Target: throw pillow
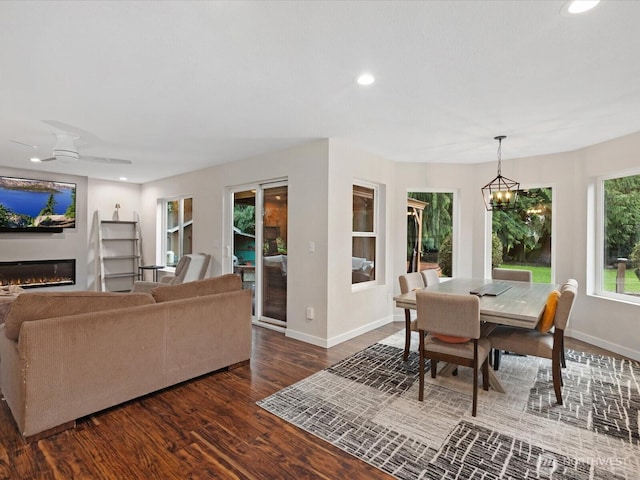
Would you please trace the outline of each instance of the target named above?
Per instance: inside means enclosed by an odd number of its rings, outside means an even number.
[[[536,328],[542,333],[546,333],[550,331],[554,324],[554,320],[557,307],[560,296],[560,292],[557,290],[553,290],[549,295],[541,319],[538,324]]]

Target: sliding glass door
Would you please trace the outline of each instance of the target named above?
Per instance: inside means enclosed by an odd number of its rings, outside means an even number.
[[[287,286],[287,228],[288,206],[288,189],[286,185],[265,187],[263,191],[263,223],[262,230],[263,234],[262,283],[262,314],[268,321],[277,325],[286,326]]]
[[[288,215],[288,189],[285,182],[260,184],[232,190],[233,222],[231,244],[233,271],[241,276],[243,287],[253,291],[253,315],[258,322],[277,328],[286,328],[287,286],[287,237]]]

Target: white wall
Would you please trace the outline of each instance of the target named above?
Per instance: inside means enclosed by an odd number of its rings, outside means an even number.
[[[135,213],[139,213],[141,202],[141,185],[122,182],[116,182],[93,179],[88,179],[88,189],[90,193],[87,200],[87,222],[88,227],[86,249],[87,279],[86,290],[100,290],[96,280],[98,273],[97,254],[97,230],[95,212],[99,210],[102,221],[115,219],[115,205],[120,203],[119,219],[123,221],[133,221]],[[143,254],[146,245],[144,237],[142,242]],[[155,235],[148,239],[154,242]]]
[[[408,192],[433,191],[453,192],[454,196],[454,204],[458,207],[454,214],[453,222],[456,257],[453,261],[453,276],[470,277],[473,273],[473,246],[479,245],[485,239],[475,238],[479,218],[483,219],[483,215],[477,204],[481,198],[480,191],[474,192],[475,179],[472,165],[420,164],[403,163],[396,165],[396,193],[393,203],[393,207],[397,215],[393,230],[391,243],[397,246],[394,266],[393,287],[394,295],[399,293],[398,276],[406,272],[406,255],[405,246],[407,241],[406,222],[407,196]],[[404,318],[400,310],[396,309],[395,316]]]
[[[231,271],[230,258],[224,255],[229,233],[227,187],[284,178],[289,182],[288,336],[323,346],[330,346],[402,315],[392,305],[391,296],[399,291],[397,277],[406,270],[406,192],[434,189],[454,191],[457,199],[455,276],[483,276],[487,274],[487,218],[479,189],[496,175],[496,162],[473,165],[421,164],[396,163],[367,153],[335,140],[321,140],[287,150],[149,183],[142,186],[0,167],[0,174],[72,182],[78,184],[77,230],[43,237],[23,234],[0,235],[0,261],[54,258],[77,258],[78,289],[87,289],[92,278],[91,223],[94,209],[112,213],[115,202],[122,205],[121,218],[125,219],[136,209],[141,215],[144,263],[157,263],[157,199],[190,194],[194,199],[194,250],[213,253],[212,276]],[[503,175],[520,181],[524,187],[551,185],[556,195],[554,203],[555,282],[575,277],[581,285],[568,335],[640,360],[640,330],[637,324],[640,306],[587,295],[587,260],[595,255],[587,246],[591,235],[587,221],[591,213],[588,201],[588,188],[597,176],[640,166],[640,132],[628,136],[572,152],[503,161]],[[352,183],[355,179],[381,184],[386,206],[383,216],[385,264],[384,272],[377,271],[381,284],[365,289],[352,289],[350,272]],[[305,309],[313,306],[316,316],[314,320],[305,319]],[[308,244],[315,242],[315,253],[309,253]]]
[[[588,189],[596,176],[636,168],[640,165],[640,132],[576,151],[503,161],[502,175],[520,181],[522,187],[552,186],[555,196],[553,208],[554,222],[553,236],[556,250],[554,279],[558,284],[569,278],[577,279],[580,286],[569,329],[568,335],[636,359],[640,359],[640,329],[638,325],[640,306],[594,296],[588,287],[587,261],[595,261],[595,253],[587,247],[594,239],[593,232],[588,230],[588,219],[594,215],[588,199]],[[459,205],[460,223],[459,244],[457,250],[458,270],[453,274],[460,276],[486,277],[489,273],[487,258],[490,222],[490,216],[485,211],[480,191],[481,187],[496,175],[497,161],[467,166],[397,164],[397,184],[396,209],[406,208],[406,192],[432,188],[457,189],[461,192]],[[393,242],[398,245],[406,245],[406,226],[403,220],[397,219]],[[395,260],[395,278],[406,270],[404,256]],[[396,308],[395,317],[401,319],[401,312]]]
[[[640,133],[638,133],[575,151],[520,159],[503,162],[503,174],[520,182],[523,186],[552,185],[555,195],[553,210],[554,220],[553,235],[556,251],[555,282],[560,283],[571,277],[577,279],[580,287],[568,331],[568,335],[636,359],[640,359],[640,330],[637,323],[640,316],[640,306],[594,296],[587,286],[592,281],[587,271],[587,261],[596,262],[595,255],[588,255],[588,244],[595,241],[594,232],[587,229],[588,219],[594,216],[593,205],[589,205],[588,188],[597,176],[640,166]],[[476,178],[489,181],[495,174],[495,163],[478,165],[474,169]],[[474,259],[480,250],[474,245]],[[480,273],[475,267],[474,273]]]
[[[392,202],[395,195],[395,170],[393,162],[362,151],[335,140],[330,140],[329,157],[329,186],[327,202],[329,210],[329,221],[328,240],[329,248],[328,261],[329,281],[327,286],[328,295],[327,345],[330,346],[392,321],[393,266],[395,261],[392,243],[390,239],[395,218],[397,214],[392,207]],[[378,255],[382,254],[383,258],[376,258],[376,286],[352,286],[351,258],[352,254],[352,224],[353,182],[359,180],[379,185],[379,219]],[[403,210],[401,215],[406,216]]]
[[[596,181],[596,177],[613,173],[624,173],[631,168],[637,169],[640,165],[640,132],[620,138],[606,142],[575,152],[577,165],[575,178],[580,187],[578,192],[575,212],[576,222],[575,241],[566,252],[573,252],[574,273],[579,276],[583,286],[587,284],[587,260],[595,261],[595,257],[601,258],[599,251],[590,256],[587,243],[583,240],[591,237],[585,220],[590,206],[587,201],[587,187]],[[580,296],[573,317],[575,321],[571,326],[571,335],[588,342],[628,356],[640,361],[640,329],[638,323],[640,319],[640,305],[629,304],[594,296],[587,285],[585,296]]]
[[[38,260],[55,259],[76,259],[76,285],[47,287],[40,290],[45,291],[83,290],[87,288],[87,246],[86,242],[88,228],[87,223],[87,177],[81,177],[28,170],[16,169],[0,166],[0,175],[33,179],[73,183],[77,184],[76,197],[76,227],[72,229],[65,229],[59,234],[37,233],[0,233],[0,261]]]
[[[217,275],[232,271],[231,260],[224,248],[229,245],[231,220],[228,214],[230,208],[226,188],[284,178],[288,179],[288,259],[287,274],[288,282],[287,335],[315,344],[324,344],[327,336],[327,250],[328,140],[321,140],[287,150],[227,164],[143,185],[141,215],[143,219],[143,235],[145,239],[155,238],[157,225],[157,209],[158,199],[182,195],[193,195],[193,250],[199,252],[208,252],[213,255],[211,275]],[[156,249],[145,248],[145,261],[152,264],[156,262]],[[305,315],[307,306],[314,307],[316,319],[306,320]],[[315,242],[315,252],[310,254],[308,247],[310,241]]]

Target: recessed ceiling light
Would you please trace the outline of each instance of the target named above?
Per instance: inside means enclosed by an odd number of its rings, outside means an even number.
[[[119,179],[122,181],[126,181],[129,179],[126,177],[120,177]]]
[[[588,11],[592,9],[599,4],[600,0],[570,0],[565,3],[561,10],[561,14],[565,16],[573,15],[583,13]]]
[[[34,163],[40,163],[41,161],[41,159],[36,157],[32,157],[31,159],[30,157],[30,161]]]
[[[357,83],[362,86],[368,86],[374,83],[375,79],[373,75],[365,72],[365,73],[360,74],[357,79]]]

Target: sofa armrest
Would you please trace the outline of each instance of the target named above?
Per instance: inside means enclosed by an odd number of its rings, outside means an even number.
[[[137,307],[83,314],[26,322],[22,327],[18,344],[18,354],[24,363],[19,369],[24,387],[24,423],[20,427],[22,434],[26,437],[159,389],[165,387],[164,356],[165,319],[159,305],[151,304]]]

